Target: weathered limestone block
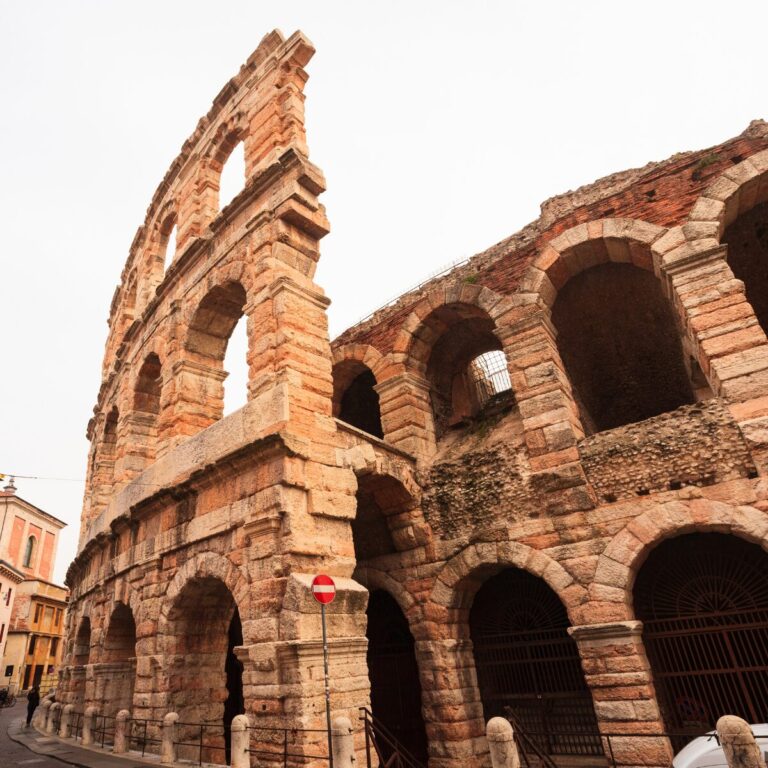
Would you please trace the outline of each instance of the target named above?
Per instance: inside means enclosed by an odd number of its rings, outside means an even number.
[[[748,723],[739,717],[727,715],[722,717],[717,721],[716,728],[729,768],[767,768],[762,751],[758,745]]]
[[[332,747],[334,768],[354,768],[356,761],[354,743],[354,735],[352,725],[350,719],[344,716],[339,716],[334,719],[332,725]]]
[[[179,719],[179,714],[172,712],[165,715],[162,725],[161,750],[161,764],[170,764],[176,762],[176,724]]]
[[[122,754],[127,752],[129,747],[129,732],[131,717],[131,713],[127,710],[120,710],[117,714],[115,720],[115,726],[113,752],[117,754]]]
[[[510,723],[505,718],[495,717],[488,721],[486,732],[486,736],[489,746],[492,768],[520,768],[520,759],[514,739],[513,729]]]

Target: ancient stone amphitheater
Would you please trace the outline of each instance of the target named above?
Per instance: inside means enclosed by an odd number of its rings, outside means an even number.
[[[329,342],[326,298],[313,279],[328,221],[318,197],[325,188],[322,172],[309,161],[303,118],[303,88],[313,45],[299,32],[287,38],[273,31],[215,99],[163,179],[136,234],[111,307],[101,389],[87,432],[91,443],[79,552],[67,575],[72,595],[60,699],[110,715],[126,707],[136,719],[156,720],[173,710],[187,723],[225,723],[244,710],[254,726],[320,728],[325,724],[320,617],[307,585],[318,571],[334,576],[339,594],[328,610],[333,712],[353,718],[364,705],[420,760],[446,768],[486,763],[485,721],[507,711],[560,762],[610,751],[617,765],[667,766],[680,733],[705,731],[725,712],[759,723],[768,720],[768,124],[758,121],[724,144],[617,174],[543,203],[540,219],[457,268],[422,285]],[[223,418],[224,353],[239,318],[247,318],[248,403]],[[217,200],[222,167],[236,145],[244,145],[247,183],[223,209]],[[176,255],[165,269],[165,252],[175,227]]]

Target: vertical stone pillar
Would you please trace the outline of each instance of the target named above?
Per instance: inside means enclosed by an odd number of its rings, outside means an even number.
[[[51,700],[46,698],[41,703],[37,709],[32,723],[35,728],[41,731],[45,729],[48,719],[48,713],[52,703]]]
[[[125,754],[128,750],[128,746],[129,736],[128,732],[131,715],[128,710],[121,710],[116,714],[113,750],[114,754]]]
[[[250,733],[249,728],[250,724],[248,718],[244,715],[238,715],[233,718],[231,725],[231,768],[250,768]]]
[[[536,472],[578,461],[577,441],[583,437],[580,417],[556,342],[557,333],[547,313],[540,311],[511,325],[503,325],[503,317],[499,322],[499,332],[509,364],[512,388],[522,417],[525,437],[532,469]]]
[[[53,702],[48,711],[48,716],[45,729],[45,732],[52,735],[56,733],[57,729],[57,717],[62,705],[58,702]]]
[[[674,249],[664,255],[661,266],[674,306],[678,308],[681,324],[687,330],[689,339],[697,354],[699,364],[715,395],[726,398],[731,405],[731,410],[747,440],[753,445],[757,463],[768,469],[768,443],[765,439],[768,416],[764,403],[768,390],[768,341],[747,299],[742,281],[735,278],[727,262],[727,246],[720,246],[691,253],[689,245]]]
[[[334,768],[354,768],[356,762],[354,744],[354,738],[352,726],[350,719],[345,716],[340,716],[334,719],[332,726],[332,747]]]
[[[729,768],[766,768],[765,760],[748,723],[739,717],[726,715],[717,720],[716,728]]]
[[[424,718],[430,743],[438,746],[429,759],[431,768],[451,768],[477,758],[477,744],[485,736],[485,723],[475,667],[472,641],[467,638],[441,638],[417,640],[414,646],[419,670],[429,670],[429,676],[422,675],[423,686],[422,693]]]
[[[161,764],[169,764],[176,761],[176,724],[179,718],[178,713],[172,712],[165,715],[162,726],[161,749]]]
[[[669,768],[672,758],[672,751],[668,739],[662,735],[665,729],[656,699],[649,667],[641,639],[642,623],[637,620],[610,623],[576,626],[568,629],[578,646],[586,681],[591,691],[598,725],[601,733],[618,734],[611,737],[611,750],[617,767],[642,765]],[[644,736],[632,736],[639,732]],[[658,739],[651,737],[659,733]]]
[[[98,714],[98,708],[94,706],[90,706],[85,709],[83,720],[81,743],[84,747],[93,744],[96,718]]]
[[[488,721],[486,729],[486,736],[489,746],[492,768],[519,768],[520,760],[514,737],[512,726],[505,718],[495,717]]]
[[[70,734],[70,730],[71,716],[74,709],[74,704],[68,704],[63,707],[60,724],[59,735],[62,738],[69,738]]]
[[[417,457],[429,457],[435,452],[436,443],[429,385],[424,379],[411,373],[402,373],[377,384],[374,388],[379,396],[383,431],[388,442]]]

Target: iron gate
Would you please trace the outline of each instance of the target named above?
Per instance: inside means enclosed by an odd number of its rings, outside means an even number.
[[[470,615],[470,624],[478,682],[486,719],[511,713],[544,753],[554,755],[604,755],[590,692],[584,678],[577,646],[567,632],[568,620],[564,607],[555,593],[540,579],[518,569],[508,569],[489,579],[476,596]]]

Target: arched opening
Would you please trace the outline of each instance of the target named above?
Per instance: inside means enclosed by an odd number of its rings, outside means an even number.
[[[177,226],[175,215],[168,218],[161,229],[160,251],[163,256],[164,271],[167,271],[173,262],[176,255],[177,245]]]
[[[221,418],[224,412],[224,380],[228,376],[223,365],[230,338],[238,322],[243,316],[246,299],[245,289],[237,282],[228,282],[212,289],[202,300],[191,321],[187,343],[187,348],[198,372],[199,386],[195,387],[195,395],[198,399],[199,408],[194,415],[202,428]],[[238,355],[240,361],[247,357],[242,351]],[[243,322],[244,330],[247,323]]]
[[[407,530],[411,521],[409,515],[413,501],[411,496],[401,483],[394,478],[386,475],[365,474],[358,477],[358,489],[356,494],[357,512],[352,524],[352,531],[356,562],[360,564],[383,555],[391,554],[397,551],[396,541],[402,532]]]
[[[117,431],[119,416],[119,412],[117,407],[113,406],[106,417],[104,427],[102,445],[102,458],[106,461],[114,461],[116,457]]]
[[[763,331],[768,333],[768,202],[762,202],[737,218],[724,232],[722,242],[728,245],[727,260],[736,278],[744,281],[746,297],[753,309]]]
[[[155,416],[160,413],[162,380],[161,375],[161,363],[156,353],[151,353],[146,358],[139,372],[134,393],[134,410],[139,413],[149,414]]]
[[[349,360],[336,364],[333,369],[334,392],[333,403],[334,415],[341,420],[378,438],[384,438],[378,394],[375,390],[376,380],[371,370],[367,366],[357,361]]]
[[[569,280],[559,293],[552,311],[552,318],[558,334],[557,344],[581,412],[582,424],[587,434],[607,430],[646,419],[695,401],[673,315],[655,276],[651,273],[627,263],[605,263],[586,270]]]
[[[371,691],[371,704],[373,716],[391,732],[400,744],[424,766],[427,762],[427,739],[421,708],[421,687],[415,653],[415,643],[406,618],[394,598],[384,590],[375,590],[370,593],[367,611],[367,635],[368,641],[367,662]],[[388,759],[389,755],[385,753],[383,758]]]
[[[33,536],[29,536],[27,540],[23,561],[23,567],[30,568],[32,567],[33,559],[35,551],[36,545],[36,538]]]
[[[222,764],[229,753],[229,727],[234,716],[244,712],[242,666],[235,656],[235,648],[242,643],[242,632],[239,613],[233,596],[224,583],[213,577],[191,579],[178,595],[169,613],[169,665],[168,710],[178,712],[181,724],[205,724],[203,761]],[[192,741],[200,735],[199,725],[180,726],[180,741]],[[179,759],[198,759],[197,749],[180,747]]]
[[[222,161],[223,165],[219,176],[219,209],[222,209],[231,202],[234,198],[244,187],[246,177],[245,150],[244,141],[239,141],[233,146],[225,144],[219,156],[223,156]]]
[[[486,353],[501,351],[502,345],[495,333],[495,323],[481,308],[465,304],[449,304],[435,310],[427,316],[416,333],[412,353],[424,368],[429,385],[436,434],[438,438],[448,430],[480,415],[491,396],[500,396],[502,392],[511,404],[511,394],[504,356],[486,357]],[[498,360],[504,360],[503,365],[497,366]],[[492,365],[493,370],[487,367],[487,361]]]
[[[247,357],[248,349],[247,319],[244,315],[237,322],[228,340],[223,363],[225,373],[223,403],[223,415],[227,415],[244,406],[248,400],[248,382],[249,374]]]
[[[511,714],[545,753],[551,755],[603,755],[591,694],[583,674],[577,645],[568,633],[569,620],[565,608],[555,592],[540,578],[520,569],[508,568],[487,579],[475,595],[469,614],[469,624],[479,687],[485,719]]]
[[[103,701],[105,714],[113,715],[124,708],[132,712],[136,667],[136,624],[131,609],[123,603],[118,603],[111,615],[104,641],[102,670],[103,680],[101,697]]]
[[[711,729],[722,714],[736,715],[752,723],[768,722],[768,555],[758,546],[730,535],[715,533],[693,533],[666,540],[653,549],[638,572],[633,591],[635,614],[643,623],[643,639],[653,674],[659,705],[668,731],[700,733]]]
[[[79,626],[75,639],[72,657],[72,663],[76,666],[88,665],[90,658],[91,632],[90,617],[84,617]]]

